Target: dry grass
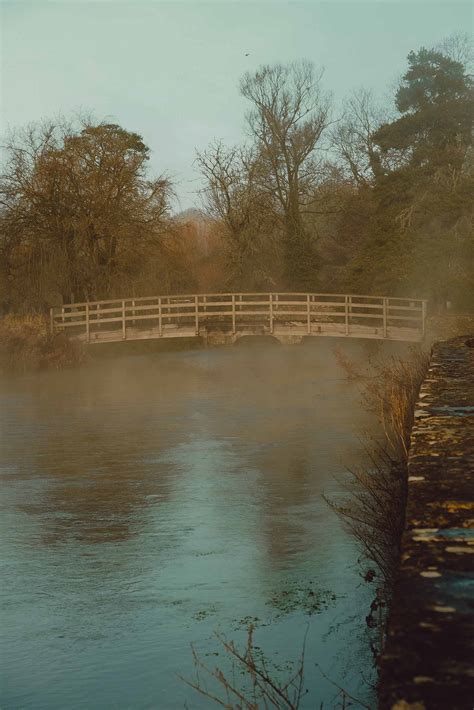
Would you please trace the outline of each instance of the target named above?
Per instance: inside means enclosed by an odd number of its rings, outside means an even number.
[[[63,334],[49,335],[47,320],[41,315],[30,315],[26,316],[8,315],[0,320],[0,368],[3,372],[12,373],[10,372],[20,373],[33,370],[46,369],[59,369],[78,365],[84,360],[85,354],[81,346],[71,341]]]
[[[358,380],[365,406],[377,415],[384,434],[382,442],[365,436],[366,464],[358,469],[350,471],[351,479],[345,487],[348,494],[346,505],[338,505],[331,501],[327,501],[347,524],[368,563],[377,569],[382,578],[367,621],[369,625],[379,626],[380,637],[376,656],[383,648],[383,621],[385,614],[374,616],[383,605],[386,610],[399,561],[402,535],[404,530],[407,493],[407,465],[411,431],[418,393],[429,364],[429,356],[419,348],[413,348],[406,358],[393,358],[389,360],[370,364],[370,371],[363,373],[351,362],[345,362],[343,357],[337,356],[339,364],[345,369],[349,378]],[[369,581],[374,578],[374,571],[370,569],[367,577]]]
[[[429,355],[417,347],[413,347],[407,358],[392,358],[388,361],[372,364],[374,373],[362,379],[363,391],[363,397],[368,407],[377,414],[385,436],[385,452],[396,462],[407,462],[408,452],[415,407],[420,387],[429,365]]]
[[[352,360],[339,348],[334,349],[334,355],[338,364],[345,372],[348,379],[359,383],[363,400],[366,407],[377,415],[385,436],[384,448],[387,454],[397,461],[407,461],[410,436],[413,420],[413,415],[419,390],[429,364],[429,355],[420,348],[415,346],[410,349],[408,357],[378,361],[368,360],[368,368],[362,370],[360,365]]]

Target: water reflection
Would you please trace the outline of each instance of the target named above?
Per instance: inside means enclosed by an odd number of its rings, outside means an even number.
[[[274,613],[277,594],[293,594],[297,601],[309,584],[338,596],[316,620],[312,653],[334,658],[336,677],[349,662],[343,651],[348,634],[362,633],[353,614],[356,605],[364,606],[364,590],[354,593],[356,551],[320,496],[338,489],[333,475],[344,471],[344,462],[360,455],[357,431],[362,419],[368,427],[371,417],[361,410],[356,392],[335,365],[329,341],[307,347],[250,349],[246,348],[170,353],[97,362],[82,370],[42,374],[3,383],[2,434],[3,522],[3,589],[9,614],[4,626],[10,647],[4,667],[5,706],[34,708],[91,707],[183,707],[183,691],[176,686],[175,673],[186,671],[189,641],[205,643],[216,624],[225,629],[239,628],[239,619],[254,615],[269,624],[261,632],[270,648],[277,648],[283,633],[286,647],[298,650],[300,627],[306,623],[305,605],[292,609],[287,621]],[[349,611],[351,620],[323,641],[324,633]],[[357,357],[366,357],[365,346],[349,345]],[[204,707],[192,695],[188,707]],[[358,685],[355,667],[349,682]],[[363,640],[357,653],[364,659]]]

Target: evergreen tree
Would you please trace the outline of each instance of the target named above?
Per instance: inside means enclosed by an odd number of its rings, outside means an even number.
[[[368,228],[364,247],[354,262],[352,272],[355,284],[378,292],[407,293],[428,298],[437,307],[450,300],[463,307],[474,304],[474,247],[471,229],[473,179],[472,156],[473,83],[463,64],[436,51],[423,48],[408,55],[408,68],[396,93],[395,102],[400,116],[379,128],[373,137],[382,154],[391,154],[390,167],[374,181],[373,195],[376,205],[375,213]]]

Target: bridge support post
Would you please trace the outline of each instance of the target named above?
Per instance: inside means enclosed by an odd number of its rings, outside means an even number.
[[[195,299],[195,333],[197,337],[199,334],[199,312],[198,297],[196,294]]]
[[[123,300],[122,303],[122,339],[126,339],[126,328],[125,309],[125,300]]]
[[[383,297],[383,337],[386,338],[387,336],[387,298]]]
[[[88,344],[90,341],[90,329],[89,310],[89,305],[87,302],[86,307],[86,340]]]

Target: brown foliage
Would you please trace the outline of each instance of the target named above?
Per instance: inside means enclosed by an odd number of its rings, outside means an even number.
[[[157,251],[167,219],[170,190],[169,181],[163,176],[153,180],[148,178],[146,168],[149,152],[138,134],[128,132],[116,124],[96,123],[89,119],[80,119],[73,123],[61,120],[32,125],[10,135],[4,148],[6,162],[0,182],[1,217],[0,224],[0,245],[6,288],[3,295],[5,306],[11,310],[23,308],[40,310],[54,303],[54,294],[64,296],[66,300],[99,298],[110,295],[128,279],[135,277],[144,261]]]
[[[9,315],[0,320],[0,369],[7,372],[22,372],[44,368],[59,369],[80,364],[85,358],[85,354],[80,344],[70,340],[63,334],[49,335],[47,321],[41,316],[15,316]]]

